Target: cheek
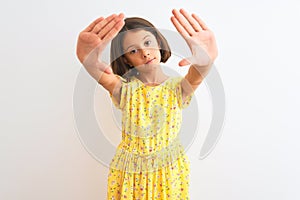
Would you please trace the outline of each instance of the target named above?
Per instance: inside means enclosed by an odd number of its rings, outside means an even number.
[[[126,55],[125,58],[128,62],[131,62],[136,59],[134,58],[137,56],[130,54],[128,55]]]
[[[141,62],[139,57],[137,56],[139,55],[132,55],[128,57],[127,60],[130,64],[135,65],[139,65],[140,63]]]
[[[160,50],[157,50],[156,52],[156,56],[159,57],[161,57],[161,53]]]
[[[151,53],[156,55],[160,54],[160,49],[154,48],[151,50]]]

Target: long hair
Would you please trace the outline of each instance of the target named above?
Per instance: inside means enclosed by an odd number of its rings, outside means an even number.
[[[168,60],[171,55],[171,51],[167,41],[163,35],[148,21],[142,18],[136,17],[135,17],[125,19],[125,24],[120,31],[117,36],[113,39],[111,43],[110,54],[110,62],[114,73],[124,77],[129,81],[130,77],[137,75],[137,70],[133,67],[126,63],[125,64],[124,56],[125,52],[123,50],[123,42],[126,31],[133,30],[133,31],[142,30],[148,31],[154,35],[160,47],[161,60],[159,61],[164,63]]]

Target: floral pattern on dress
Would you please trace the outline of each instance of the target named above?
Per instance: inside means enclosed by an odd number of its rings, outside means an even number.
[[[121,76],[115,75],[121,78],[122,83],[120,91],[121,93],[119,102],[111,93],[111,98],[114,105],[122,111],[122,140],[116,149],[116,153],[112,159],[110,166],[107,183],[107,200],[169,200],[189,200],[190,162],[178,138],[178,134],[180,130],[182,121],[182,110],[190,104],[193,94],[188,95],[183,103],[181,85],[182,77],[171,77],[157,86],[148,86],[135,77],[131,81],[127,82]]]

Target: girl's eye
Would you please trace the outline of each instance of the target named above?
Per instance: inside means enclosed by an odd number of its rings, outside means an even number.
[[[145,40],[145,45],[148,46],[150,46],[151,42],[152,41],[148,40],[146,42]]]
[[[138,51],[135,49],[134,49],[130,51],[130,54],[134,54]]]

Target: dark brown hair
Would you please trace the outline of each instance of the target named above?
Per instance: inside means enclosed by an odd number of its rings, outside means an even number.
[[[110,53],[110,60],[113,72],[118,75],[122,76],[128,80],[131,76],[135,76],[137,74],[137,70],[133,67],[128,64],[126,64],[124,60],[124,56],[125,52],[123,52],[123,41],[126,31],[133,30],[133,31],[142,30],[148,31],[154,35],[157,41],[160,48],[161,60],[159,61],[165,63],[171,55],[171,51],[169,46],[164,36],[155,28],[153,24],[142,18],[134,17],[131,18],[126,18],[125,20],[125,24],[116,37],[112,40],[111,44]]]

